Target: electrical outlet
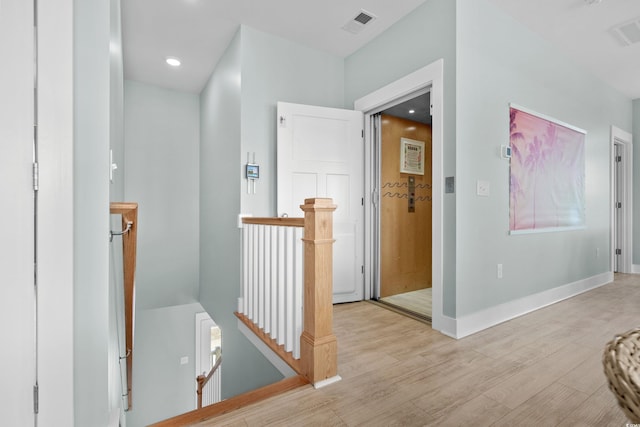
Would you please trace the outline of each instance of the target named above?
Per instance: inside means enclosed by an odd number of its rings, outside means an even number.
[[[477,182],[477,195],[480,196],[488,197],[490,194],[490,185],[489,181],[479,180]]]
[[[497,278],[501,279],[503,276],[503,264],[497,264]]]

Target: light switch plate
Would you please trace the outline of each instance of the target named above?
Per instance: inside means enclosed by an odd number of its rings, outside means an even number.
[[[477,182],[477,195],[480,196],[488,197],[490,194],[490,185],[489,181],[479,180]]]

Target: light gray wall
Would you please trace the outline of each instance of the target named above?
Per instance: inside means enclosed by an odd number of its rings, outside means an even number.
[[[427,0],[424,4],[345,60],[345,106],[352,109],[354,101],[408,74],[441,58],[444,59],[444,144],[443,150],[444,162],[444,176],[455,176],[456,172],[456,102],[456,2],[449,0]],[[444,253],[443,290],[443,313],[448,316],[455,317],[456,279],[455,271],[456,265],[456,194],[445,194],[443,204],[444,231],[443,236]]]
[[[4,100],[0,104],[0,167],[3,178],[0,182],[0,196],[4,202],[0,215],[0,221],[7,226],[0,244],[0,333],[4,352],[0,357],[0,399],[2,403],[3,425],[34,425],[32,388],[36,380],[36,363],[34,341],[35,314],[33,284],[34,201],[31,174],[34,109],[33,84],[33,3],[19,0],[10,0],[3,3],[4,8],[0,14],[0,51],[11,57],[11,67],[3,68],[0,89]],[[63,343],[71,341],[68,326],[61,331]],[[73,393],[73,389],[67,386],[64,391]],[[71,307],[70,301],[65,301],[67,310]],[[67,357],[70,353],[62,351],[62,356]],[[60,409],[68,412],[68,406]],[[71,199],[66,197],[67,206]]]
[[[74,150],[73,154],[74,196],[74,262],[74,397],[75,425],[106,425],[109,417],[109,284],[109,183],[108,170],[110,123],[110,56],[109,52],[110,32],[110,3],[98,0],[74,2]]]
[[[125,201],[138,202],[138,233],[136,287],[136,310],[191,303],[198,301],[199,285],[199,103],[197,95],[170,90],[126,80],[124,101],[125,115],[125,164],[123,168],[125,179]]]
[[[572,62],[552,46],[523,27],[486,0],[457,0],[457,7],[457,153],[457,292],[456,313],[459,317],[490,307],[610,271],[609,258],[610,208],[609,203],[610,125],[631,129],[631,101],[613,90]],[[587,226],[585,230],[512,236],[508,235],[509,223],[509,163],[499,157],[499,147],[509,141],[509,102],[523,106],[586,130],[586,208]],[[489,198],[476,196],[476,180],[489,180],[491,193]],[[504,279],[497,279],[496,266],[500,262],[504,266]],[[600,256],[596,257],[596,248],[600,248]]]
[[[133,407],[127,414],[127,426],[132,427],[142,427],[195,409],[196,384],[195,377],[195,315],[204,311],[203,307],[197,303],[137,311],[136,318],[136,336],[133,372]],[[188,363],[181,364],[181,357],[188,357]]]
[[[634,265],[640,264],[640,99],[633,100],[633,127],[632,131],[634,148],[633,155],[633,166],[634,164],[633,181],[634,190],[633,199],[634,204],[633,211],[633,222],[634,226],[633,235],[633,259],[632,261]]]
[[[240,285],[240,235],[237,225],[237,216],[240,211],[240,199],[243,186],[238,174],[241,167],[240,140],[241,129],[240,114],[241,92],[241,35],[238,31],[201,94],[200,196],[201,212],[200,235],[200,266],[201,270],[200,302],[223,332],[222,350],[224,357],[222,381],[223,399],[274,382],[282,378],[279,373],[237,329],[237,319],[233,313],[237,308]]]
[[[127,354],[125,338],[124,315],[124,294],[122,238],[114,238],[110,245],[109,274],[109,349],[108,362],[109,408],[113,418],[117,416],[124,427],[125,419],[126,400],[121,397],[127,391],[126,377],[126,360],[120,360],[120,356]],[[110,148],[113,153],[113,161],[120,168],[120,172],[114,174],[114,178],[109,185],[111,202],[124,201],[124,87],[120,0],[110,0],[110,124]],[[111,215],[111,230],[118,230],[121,226],[121,215]]]
[[[278,101],[342,108],[344,103],[344,59],[242,25],[241,30],[242,97],[241,108],[241,157],[238,166],[238,172],[244,185],[241,189],[241,205],[243,213],[250,213],[256,216],[276,216],[276,106]],[[257,185],[257,194],[248,195],[242,166],[246,161],[247,152],[256,153],[256,162],[260,164],[261,176]]]

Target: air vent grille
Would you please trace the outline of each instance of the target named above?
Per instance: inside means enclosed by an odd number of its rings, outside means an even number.
[[[362,11],[359,15],[354,18],[354,20],[364,25],[365,25],[370,21],[374,18],[373,17],[363,12]]]
[[[612,34],[613,34],[623,46],[628,46],[640,42],[640,18],[637,18],[632,21],[624,23],[615,27],[611,30]]]
[[[353,34],[357,34],[364,29],[365,25],[369,24],[375,20],[376,16],[362,9],[359,14],[345,24],[342,29]]]

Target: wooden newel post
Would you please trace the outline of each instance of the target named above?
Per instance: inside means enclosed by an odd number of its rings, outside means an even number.
[[[301,336],[301,355],[300,359],[302,371],[305,377],[313,384],[337,376],[337,340],[333,333],[333,307],[332,303],[333,253],[333,213],[336,208],[331,199],[323,198],[305,199],[305,204],[300,207],[305,212],[304,239],[304,330]]]
[[[205,381],[206,383],[206,378],[204,375],[200,375],[196,377],[197,387],[197,409],[201,409],[202,407],[202,394]]]

